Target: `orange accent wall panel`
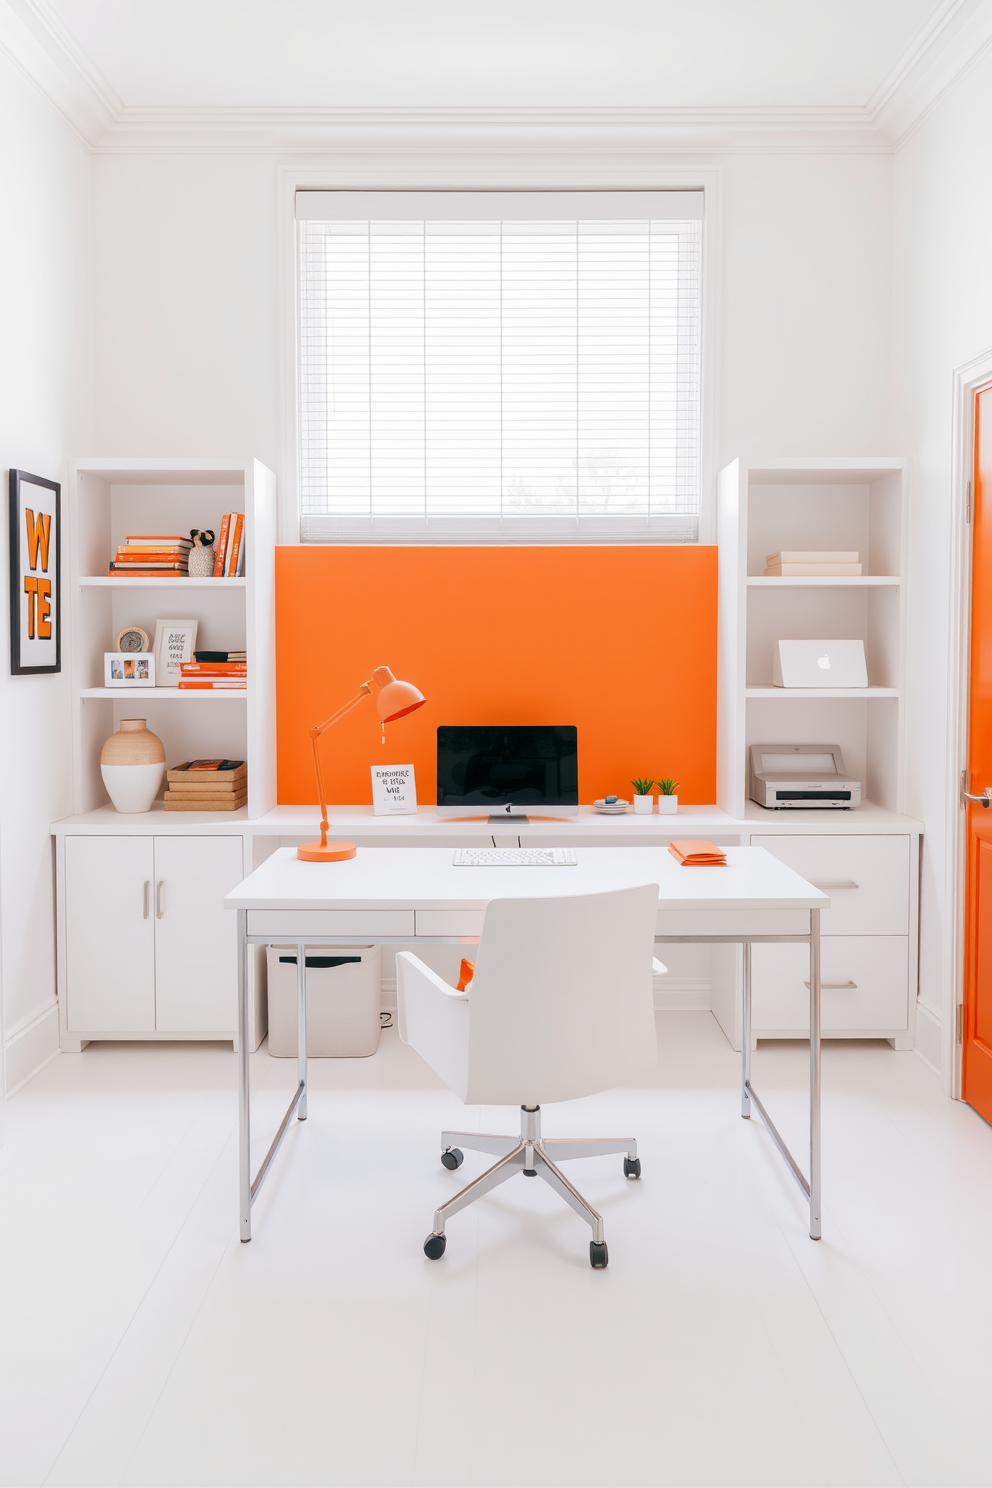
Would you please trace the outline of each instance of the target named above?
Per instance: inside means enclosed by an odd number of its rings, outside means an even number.
[[[439,724],[576,724],[578,731],[580,801],[585,803],[610,792],[629,796],[632,777],[674,775],[681,802],[710,804],[715,796],[717,548],[697,546],[549,547],[373,547],[293,546],[276,549],[278,800],[287,805],[316,801],[309,730],[348,700],[379,663],[418,686],[428,701],[418,712],[387,727],[384,748],[373,699],[359,706],[320,741],[330,802],[371,803],[370,765],[414,763],[420,804],[436,801],[436,729]]]

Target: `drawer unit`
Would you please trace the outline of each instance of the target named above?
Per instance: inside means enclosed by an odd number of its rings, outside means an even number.
[[[822,935],[907,935],[909,931],[910,901],[910,836],[892,835],[788,835],[752,834],[751,845],[764,848],[831,896],[831,909],[821,914]]]
[[[821,939],[821,1022],[824,1033],[889,1031],[908,1027],[907,983],[909,968],[909,940],[900,936],[828,936]],[[809,953],[806,946],[791,944],[757,944],[752,949],[753,1019],[759,1037],[765,1029],[780,1033],[790,1031],[809,1036]]]

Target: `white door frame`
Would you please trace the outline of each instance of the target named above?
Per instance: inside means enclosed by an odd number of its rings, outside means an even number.
[[[964,980],[966,839],[961,779],[968,762],[971,606],[974,427],[974,396],[977,390],[992,381],[992,348],[953,371],[952,451],[950,505],[951,520],[948,730],[948,774],[946,808],[947,840],[945,862],[945,923],[947,927],[943,1005],[943,1079],[948,1095],[961,1099],[962,1047],[958,1035]]]

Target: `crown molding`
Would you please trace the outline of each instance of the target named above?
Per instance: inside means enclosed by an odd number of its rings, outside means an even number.
[[[120,99],[71,36],[46,0],[0,0],[0,51],[49,102],[80,141],[92,148],[115,126],[123,107]]]
[[[49,100],[78,137],[95,153],[178,153],[195,152],[294,155],[391,152],[402,155],[437,150],[456,155],[542,148],[565,154],[651,151],[664,154],[809,153],[888,153],[904,144],[971,66],[992,47],[992,0],[940,0],[865,105],[503,108],[202,107],[125,105],[62,21],[51,0],[0,0],[0,49]]]

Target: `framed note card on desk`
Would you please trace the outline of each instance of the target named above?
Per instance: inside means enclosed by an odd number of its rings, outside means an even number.
[[[416,814],[417,806],[414,765],[410,764],[403,765],[375,766],[371,768],[374,815]]]

